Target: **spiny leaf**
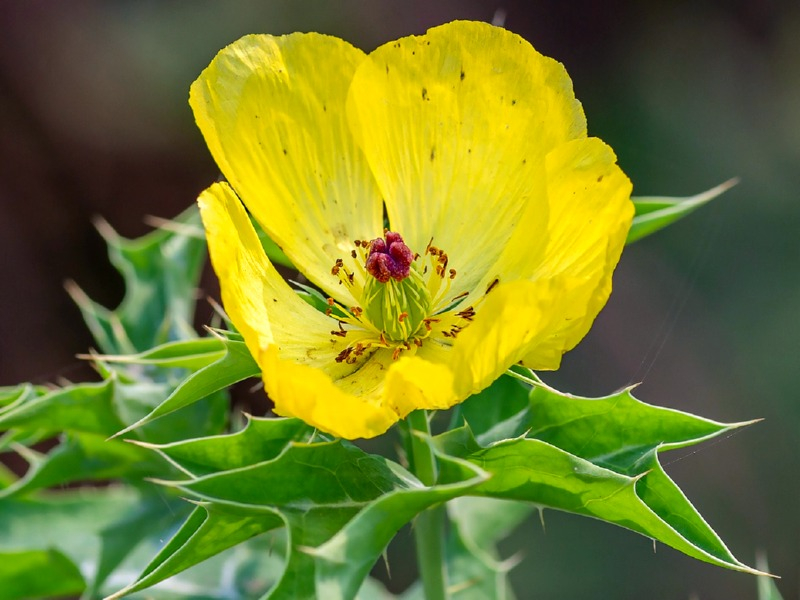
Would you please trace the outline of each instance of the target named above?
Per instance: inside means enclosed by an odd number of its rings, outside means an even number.
[[[260,374],[260,369],[251,356],[244,342],[226,338],[218,340],[225,352],[221,357],[188,376],[161,402],[153,409],[127,427],[116,432],[114,436],[119,436],[141,427],[155,420],[206,398],[213,393],[218,392],[239,381]]]
[[[0,440],[0,446],[15,450],[30,463],[26,476],[3,487],[0,496],[25,494],[48,487],[84,480],[101,480],[124,477],[163,476],[170,471],[148,451],[116,440],[106,442],[108,437],[123,426],[126,418],[142,407],[148,411],[169,394],[170,385],[151,383],[122,383],[113,372],[110,378],[100,383],[79,384],[38,395],[29,388],[15,401],[0,409],[0,429],[11,429]],[[219,433],[225,424],[227,401],[223,395],[195,404],[179,422],[166,421],[157,428],[153,426],[143,428],[139,433],[147,441],[164,442],[188,435]],[[30,450],[27,446],[53,436],[61,430],[61,442],[44,455]]]
[[[13,484],[17,479],[13,472],[8,469],[4,464],[0,463],[0,493],[5,488]]]
[[[276,458],[291,442],[309,442],[315,430],[298,419],[276,418],[261,418],[249,417],[246,426],[240,431],[233,434],[186,440],[164,445],[144,444],[140,445],[156,450],[170,462],[189,475],[195,477],[217,472],[237,469]]]
[[[529,387],[509,375],[503,375],[492,383],[490,387],[472,396],[456,407],[451,424],[451,429],[459,426],[466,422],[480,444],[485,445],[503,439],[516,437],[523,434],[529,426],[530,414]]]
[[[160,419],[144,423],[137,428],[135,435],[142,441],[153,443],[168,443],[178,440],[208,435],[215,435],[223,432],[227,423],[229,406],[227,391],[219,390],[205,395],[186,407],[182,411],[166,414]],[[130,384],[118,384],[115,395],[115,403],[125,423],[134,423],[142,420],[175,392],[175,382],[163,383],[142,382]]]
[[[534,509],[530,504],[500,499],[481,497],[461,497],[448,504],[448,512],[451,522],[456,524],[461,533],[461,537],[471,545],[483,549],[489,548],[507,536],[523,521],[529,516]]]
[[[137,580],[125,588],[110,596],[108,600],[124,596],[149,587],[167,579],[227,549],[237,545],[255,536],[282,526],[284,522],[277,514],[269,510],[246,509],[208,503],[197,507],[173,537],[147,566]],[[268,573],[260,572],[260,580],[266,584],[274,583],[279,577],[282,570],[283,561],[281,556],[274,556],[275,567],[271,578]]]
[[[437,441],[443,451],[463,457],[493,475],[488,481],[480,485],[477,492],[491,497],[524,500],[538,505],[593,517],[623,526],[660,541],[698,559],[739,571],[759,573],[737,560],[661,468],[657,458],[658,451],[691,445],[739,427],[744,424],[725,425],[677,411],[649,406],[633,398],[628,390],[602,399],[578,398],[538,385],[531,393],[530,430],[526,438],[500,441],[482,448],[467,426],[438,436]]]
[[[257,506],[334,506],[350,510],[359,510],[368,502],[393,489],[398,485],[407,486],[411,482],[391,467],[388,460],[378,456],[367,454],[352,445],[341,442],[308,443],[290,444],[277,458],[245,467],[216,473],[172,485],[202,501],[225,502]]]
[[[250,527],[274,527],[276,515],[288,532],[285,570],[270,594],[271,598],[355,597],[369,571],[397,530],[421,511],[432,505],[461,495],[481,481],[483,476],[477,468],[457,459],[441,457],[439,463],[441,477],[438,485],[427,488],[401,467],[381,457],[369,455],[349,444],[341,442],[304,443],[312,433],[308,427],[293,419],[252,419],[246,429],[236,434],[151,447],[188,473],[199,474],[186,481],[169,483],[206,505],[224,507],[228,514],[246,517]],[[134,585],[140,590],[162,576],[203,557],[192,541],[195,533],[184,533],[177,537]],[[208,523],[209,533],[215,540],[220,530],[213,520],[196,516],[194,522],[186,525],[188,531],[198,531],[203,523]],[[209,546],[221,550],[225,545],[220,541]]]
[[[106,363],[152,365],[164,368],[183,368],[193,370],[201,369],[225,355],[225,348],[223,343],[218,337],[207,337],[169,342],[140,353],[128,355],[100,355],[92,354],[81,357],[88,358]]]
[[[0,410],[0,430],[16,428],[30,432],[43,432],[51,434],[61,431],[73,433],[88,433],[109,437],[124,428],[125,424],[140,419],[169,397],[174,386],[169,383],[159,383],[148,381],[129,383],[123,382],[117,373],[111,372],[109,378],[102,382],[71,385],[42,395],[27,394]],[[142,439],[153,442],[164,442],[191,436],[218,433],[222,430],[226,417],[227,402],[225,395],[208,396],[215,390],[211,390],[195,400],[207,399],[204,403],[195,406],[195,414],[184,414],[181,420],[167,423],[158,427],[151,426],[140,431]]]
[[[433,505],[443,503],[468,493],[484,480],[486,474],[464,462],[448,456],[436,456],[439,475],[437,485],[429,487],[418,486],[396,489],[379,497],[365,508],[330,539],[315,550],[308,550],[316,559],[316,591],[319,597],[332,598],[351,598],[384,549],[400,528],[420,513]]]
[[[101,434],[106,436],[110,435],[124,425],[117,412],[113,402],[114,388],[117,383],[115,379],[110,379],[103,382],[72,385],[41,395],[26,393],[0,411],[0,431],[14,427],[52,432],[67,431]]]
[[[117,441],[107,442],[104,435],[74,433],[67,435],[65,440],[44,456],[40,456],[30,467],[24,476],[0,491],[0,498],[23,495],[44,488],[80,481],[93,481],[131,477],[139,479],[146,476],[164,475],[164,464],[154,460],[144,449]]]
[[[195,337],[192,327],[195,301],[194,293],[205,256],[205,243],[203,239],[164,229],[154,231],[148,235],[134,240],[122,238],[103,220],[96,225],[108,244],[110,260],[123,276],[126,292],[124,299],[118,308],[110,310],[95,303],[72,282],[67,283],[67,289],[79,307],[102,352],[109,354],[135,354],[165,342]],[[192,207],[175,220],[180,224],[199,225],[199,216],[196,207]]]
[[[687,215],[731,188],[738,183],[738,179],[732,179],[709,190],[691,197],[682,198],[664,197],[632,197],[635,209],[635,215],[625,244],[630,244],[662,229]]]
[[[130,510],[120,513],[119,519],[99,531],[100,547],[96,562],[96,568],[84,596],[92,599],[99,593],[107,579],[133,552],[142,541],[150,538],[157,540],[163,536],[163,532],[173,530],[182,517],[188,512],[186,504],[175,498],[166,497],[160,489],[154,489],[151,485],[148,489],[142,490],[141,500]]]
[[[630,388],[604,398],[584,398],[562,393],[539,384],[530,392],[531,414],[529,437],[542,440],[594,463],[627,474],[635,474],[643,472],[636,462],[657,448],[663,451],[689,446],[750,424],[755,421],[732,424],[724,424],[676,410],[649,405],[633,397]]]
[[[24,383],[11,387],[0,387],[0,414],[10,409],[13,405],[24,403],[37,396],[47,393],[45,388],[34,386],[28,383]]]

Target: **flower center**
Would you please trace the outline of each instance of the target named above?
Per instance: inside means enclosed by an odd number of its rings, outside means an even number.
[[[338,257],[331,269],[331,274],[339,279],[339,284],[347,286],[359,304],[348,308],[337,302],[331,297],[327,298],[326,314],[338,322],[338,329],[331,330],[330,335],[347,339],[335,359],[337,363],[355,364],[367,358],[378,348],[392,349],[392,359],[397,360],[405,351],[414,352],[432,335],[440,344],[449,345],[445,338],[455,338],[476,314],[472,305],[455,312],[461,301],[470,294],[465,291],[450,297],[451,282],[456,278],[456,270],[449,267],[448,255],[430,240],[424,251],[426,265],[419,266],[420,255],[412,252],[397,232],[385,231],[384,236],[371,241],[355,239],[350,254],[352,262]]]
[[[424,320],[430,316],[432,305],[431,295],[424,280],[413,264],[414,256],[399,234],[391,231],[385,233],[385,239],[379,238],[370,241],[366,264],[367,275],[362,297],[362,304],[365,317],[391,341],[402,342],[410,340],[423,324]]]
[[[414,258],[413,254],[398,233],[388,231],[384,234],[386,239],[380,238],[375,239],[370,242],[366,264],[366,271],[381,283],[386,283],[391,279],[400,282],[409,276],[411,264]]]

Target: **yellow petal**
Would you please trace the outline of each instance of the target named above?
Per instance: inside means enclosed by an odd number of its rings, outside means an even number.
[[[294,416],[321,430],[345,439],[369,438],[382,434],[399,419],[399,414],[381,403],[387,358],[374,357],[367,362],[364,368],[335,383],[324,371],[279,358],[276,346],[268,346],[258,356],[258,361],[261,366],[266,390],[275,403],[275,413],[285,416]]]
[[[356,303],[346,287],[329,272],[338,257],[354,271],[350,254],[353,240],[374,237],[382,233],[382,205],[379,193],[360,150],[355,145],[345,118],[345,101],[352,74],[365,57],[362,52],[339,39],[318,34],[293,34],[285,36],[250,35],[223,49],[191,87],[190,100],[196,120],[219,167],[246,206],[270,236],[306,276],[333,297],[349,306]]]
[[[564,312],[570,312],[573,294],[568,282],[561,280],[540,280],[536,281],[519,281],[498,285],[486,298],[473,322],[459,334],[454,344],[451,359],[456,381],[457,395],[461,400],[484,389],[511,366],[521,360],[530,346],[536,346],[553,327],[553,322],[562,319]]]
[[[537,214],[546,218],[547,206],[544,185],[545,155],[561,143],[585,135],[585,122],[580,105],[574,98],[570,81],[562,65],[537,53],[524,39],[500,28],[477,22],[456,22],[432,29],[424,36],[404,38],[376,49],[355,73],[348,98],[348,114],[354,133],[363,148],[384,197],[392,229],[401,232],[412,251],[422,252],[431,238],[436,246],[445,250],[458,274],[451,293],[472,289],[498,257],[528,203],[535,203]]]
[[[568,272],[573,275],[582,275],[594,272],[596,259],[603,254],[607,243],[621,251],[634,211],[630,198],[632,184],[616,164],[616,157],[610,147],[596,137],[571,142],[556,149],[547,155],[547,189],[550,205],[550,218],[548,226],[548,245],[536,271],[537,277]]]
[[[500,258],[489,270],[464,304],[478,304],[479,298],[493,282],[503,283],[518,280],[552,280],[555,287],[572,290],[563,303],[553,308],[556,318],[550,321],[550,331],[543,334],[525,353],[524,364],[537,369],[554,369],[559,366],[562,355],[577,344],[585,335],[610,294],[612,273],[619,259],[633,214],[633,207],[630,201],[631,183],[617,165],[613,151],[598,138],[585,138],[568,142],[551,151],[546,158],[546,183],[549,208],[544,230],[537,235],[531,235],[531,229],[541,228],[541,216],[530,210],[524,214],[519,226],[506,245]]]
[[[384,401],[386,405],[391,407],[403,418],[413,411],[419,409],[440,410],[447,409],[463,399],[456,396],[453,372],[449,365],[429,361],[419,356],[401,357],[391,365],[387,374]]]
[[[487,296],[473,322],[459,334],[451,348],[447,349],[430,339],[425,341],[417,356],[401,358],[389,367],[386,382],[385,403],[397,410],[401,418],[416,409],[446,409],[487,387],[511,366],[521,360],[529,347],[547,339],[567,313],[575,311],[575,304],[582,306],[587,300],[579,291],[581,281],[565,279],[554,280],[520,281],[499,285]]]
[[[258,357],[261,349],[271,345],[278,347],[282,356],[304,364],[324,367],[335,375],[341,376],[352,370],[351,366],[336,363],[334,359],[345,343],[342,339],[331,335],[330,331],[337,328],[337,323],[302,300],[289,286],[268,260],[242,205],[228,184],[218,182],[203,192],[198,200],[208,241],[211,260],[219,279],[224,307],[235,326],[242,335],[252,355]]]
[[[548,194],[550,201],[550,220],[548,226],[548,242],[532,277],[539,278],[566,279],[573,282],[575,301],[571,302],[572,311],[563,311],[562,318],[546,340],[530,348],[524,359],[525,365],[538,369],[556,369],[559,365],[561,355],[575,346],[586,334],[610,295],[612,275],[621,255],[634,212],[630,199],[631,183],[617,165],[613,151],[598,139],[591,138],[566,144],[550,153],[547,158]]]

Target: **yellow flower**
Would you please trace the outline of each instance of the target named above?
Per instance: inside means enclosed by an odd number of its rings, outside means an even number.
[[[191,87],[190,101],[199,127],[227,182],[214,184],[198,198],[214,268],[219,276],[224,306],[262,370],[265,386],[278,414],[297,417],[322,430],[349,439],[379,435],[414,409],[446,409],[483,389],[516,362],[537,369],[556,369],[562,356],[583,337],[610,294],[612,272],[620,255],[633,213],[629,181],[616,164],[612,150],[598,139],[587,137],[584,114],[562,64],[538,54],[525,40],[503,29],[476,22],[454,22],[384,45],[368,55],[339,39],[319,34],[255,35],[245,37],[222,50]],[[328,313],[316,309],[297,295],[266,258],[246,211],[255,219],[301,271],[328,299]]]

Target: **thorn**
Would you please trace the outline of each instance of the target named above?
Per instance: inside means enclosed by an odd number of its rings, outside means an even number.
[[[391,571],[389,562],[388,557],[387,549],[385,548],[382,553],[382,556],[388,579],[391,580]]]

